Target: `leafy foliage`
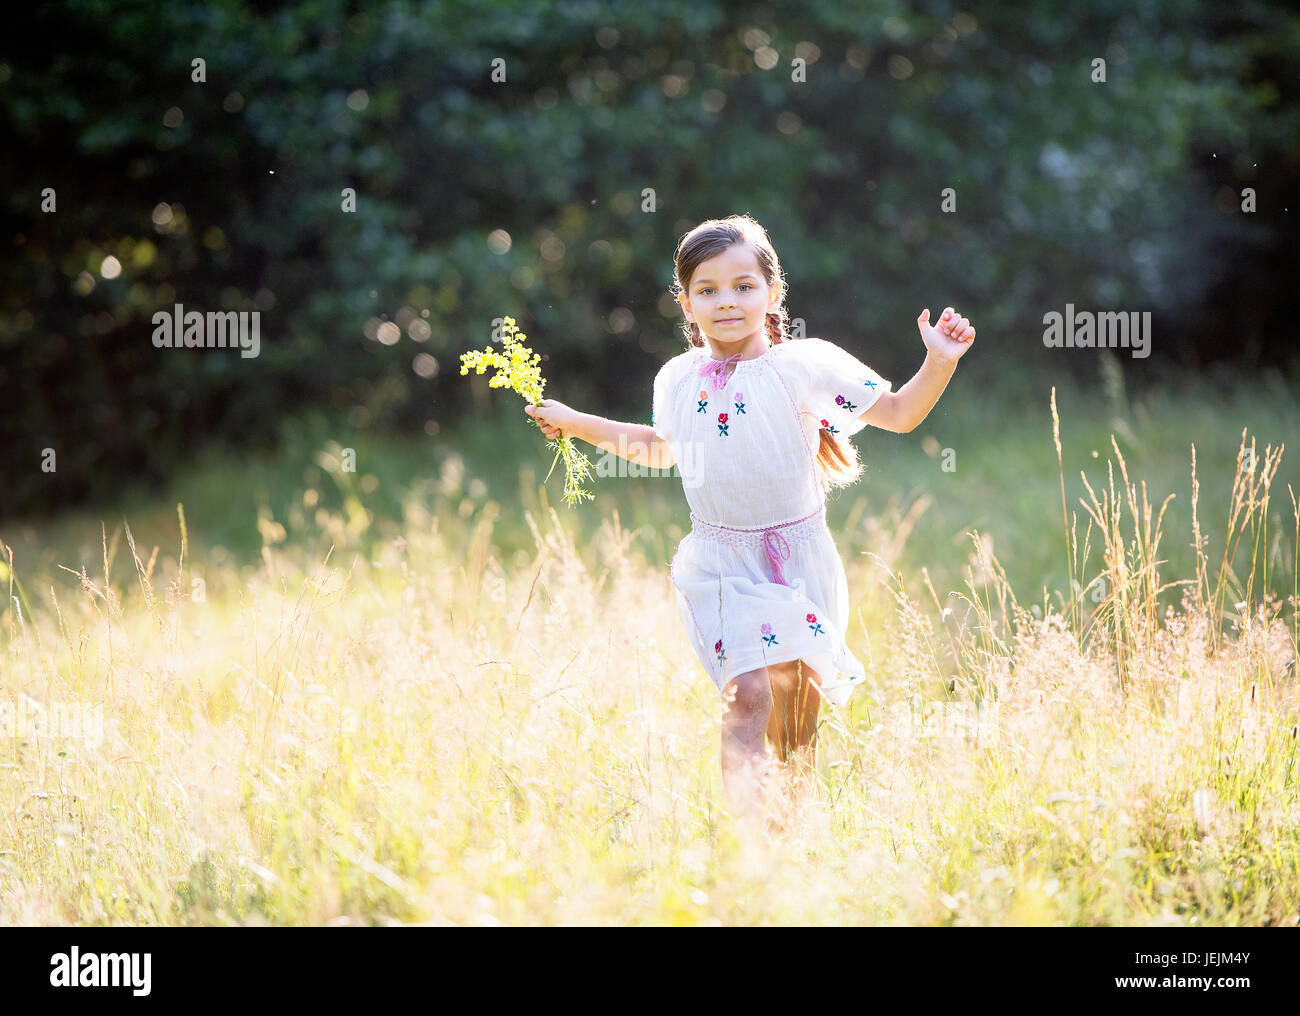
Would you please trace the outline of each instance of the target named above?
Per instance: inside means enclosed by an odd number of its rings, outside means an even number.
[[[348,427],[453,432],[475,396],[437,365],[480,341],[504,305],[544,339],[563,399],[627,418],[646,418],[654,366],[681,348],[678,310],[667,293],[676,239],[701,218],[748,210],[769,228],[788,272],[792,318],[860,353],[886,375],[906,377],[918,362],[908,329],[921,306],[954,304],[979,322],[982,352],[971,371],[1095,371],[1087,357],[1050,354],[1038,343],[1043,313],[1065,306],[1154,310],[1156,356],[1125,366],[1152,373],[1217,358],[1285,364],[1292,348],[1266,344],[1296,270],[1285,227],[1298,195],[1300,20],[1280,4],[1194,0],[986,6],[973,15],[950,4],[821,4],[793,15],[763,7],[742,19],[721,2],[537,4],[313,0],[290,4],[73,0],[20,12],[0,57],[1,233],[13,246],[0,271],[0,514],[30,513],[116,492],[125,476],[160,482],[207,442],[270,443],[280,417],[318,406],[347,414]],[[262,355],[153,348],[151,316],[176,304],[205,311],[259,311]],[[1240,213],[1240,190],[1255,187],[1259,212]],[[57,450],[57,473],[40,471],[43,448]],[[1106,82],[1090,81],[1094,58],[1106,60]],[[941,191],[951,187],[957,212],[941,212]],[[381,342],[380,323],[396,323],[399,339]],[[46,187],[57,193],[57,211],[41,211]]]

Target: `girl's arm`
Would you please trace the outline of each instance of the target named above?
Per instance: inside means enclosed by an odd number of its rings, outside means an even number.
[[[651,426],[620,422],[577,411],[555,400],[546,399],[538,406],[526,406],[524,411],[538,421],[547,437],[564,436],[581,439],[599,448],[644,466],[667,469],[675,466],[675,459],[667,442],[658,437]]]
[[[949,306],[944,312],[937,327],[929,324],[927,308],[918,318],[917,323],[927,348],[926,359],[916,375],[895,392],[882,394],[871,407],[859,416],[862,420],[877,427],[898,433],[909,433],[926,418],[942,394],[956,367],[958,359],[969,350],[975,336],[975,328]]]
[[[909,433],[925,419],[942,394],[956,367],[956,360],[948,361],[930,352],[917,373],[897,391],[883,393],[868,410],[860,414],[860,418],[873,426],[896,433]]]
[[[619,422],[588,414],[578,413],[574,422],[563,431],[570,436],[577,437],[605,451],[614,453],[633,462],[655,468],[671,468],[676,462],[668,444],[656,435],[650,425]]]

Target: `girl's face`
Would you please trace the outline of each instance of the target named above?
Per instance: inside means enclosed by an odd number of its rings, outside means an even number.
[[[750,352],[766,346],[766,314],[780,304],[780,282],[768,287],[751,244],[743,243],[734,245],[698,266],[686,292],[678,296],[688,320],[696,324],[704,336],[726,353]]]

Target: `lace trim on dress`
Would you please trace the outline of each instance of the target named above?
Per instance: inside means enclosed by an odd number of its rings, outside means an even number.
[[[815,536],[825,526],[824,505],[805,518],[773,526],[750,529],[723,526],[703,521],[691,512],[692,532],[702,537],[731,546],[754,548],[764,548],[765,534],[773,532],[778,533],[787,543],[798,543]]]

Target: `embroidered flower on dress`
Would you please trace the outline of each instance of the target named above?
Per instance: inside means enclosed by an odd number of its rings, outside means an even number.
[[[813,630],[814,634],[824,634],[825,631],[821,624],[814,613],[810,613],[806,615],[806,620],[809,624],[810,629]]]
[[[842,395],[837,395],[835,400],[836,404],[848,411],[852,411],[856,409],[856,405],[847,399]]]
[[[838,430],[823,418],[820,422],[822,428],[828,430],[832,434],[837,434]]]
[[[720,436],[728,436],[728,413],[720,413],[718,416],[718,424]]]
[[[722,661],[726,659],[725,652],[722,647],[722,641],[719,639],[715,644],[714,650],[717,655],[719,661]]]
[[[779,644],[774,634],[772,634],[770,623],[764,622],[761,627],[762,639],[767,645],[772,646]]]
[[[699,394],[699,399],[697,402],[698,407],[697,412],[707,412],[707,391],[701,390]]]
[[[734,398],[736,406],[736,411],[739,413],[746,413],[743,397],[743,393],[738,391],[734,393]]]

